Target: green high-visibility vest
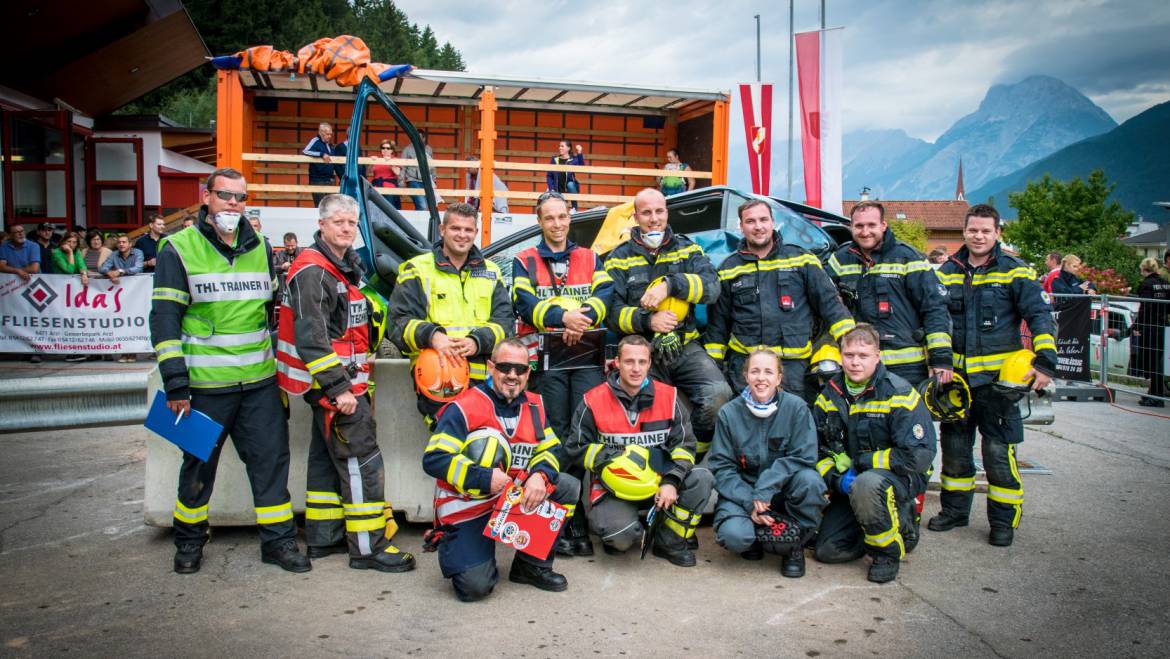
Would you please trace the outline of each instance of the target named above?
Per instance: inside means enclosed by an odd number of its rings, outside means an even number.
[[[274,286],[263,241],[231,262],[194,226],[164,239],[159,249],[167,242],[174,247],[186,270],[190,303],[181,323],[182,354],[187,365],[191,388],[215,388],[260,381],[275,376],[275,359],[267,323],[266,304],[272,300]]]

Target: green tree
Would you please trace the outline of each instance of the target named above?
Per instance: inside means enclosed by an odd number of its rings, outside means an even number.
[[[1102,170],[1094,170],[1085,182],[1077,177],[1066,183],[1045,175],[1041,180],[1030,182],[1023,192],[1009,194],[1009,204],[1018,211],[1019,220],[1007,224],[1004,230],[1004,240],[1016,248],[1024,259],[1036,265],[1042,265],[1045,255],[1053,250],[1072,254],[1100,237],[1115,242],[1133,218],[1133,213],[1125,210],[1116,202],[1108,202],[1108,198],[1115,186],[1109,183]],[[1091,262],[1092,267],[1104,267]]]
[[[1068,252],[1073,253],[1080,257],[1085,265],[1095,270],[1103,270],[1112,269],[1135,290],[1140,283],[1139,269],[1140,259],[1137,251],[1109,235],[1101,234]]]
[[[909,218],[907,219],[898,219],[890,220],[888,223],[894,234],[899,240],[912,246],[920,252],[926,253],[927,247],[928,233],[922,220],[918,219]]]
[[[440,50],[434,31],[427,25],[420,30],[392,0],[198,0],[187,0],[184,5],[213,56],[231,54],[256,45],[269,45],[294,52],[317,39],[347,34],[361,37],[370,49],[373,60],[390,64],[412,64],[418,67],[447,70],[464,70],[465,64],[459,51],[446,42]],[[117,111],[122,114],[162,113],[186,126],[208,128],[215,113],[214,70],[207,64],[140,98]]]

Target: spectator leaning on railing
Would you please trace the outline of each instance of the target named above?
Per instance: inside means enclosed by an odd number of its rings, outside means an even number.
[[[38,245],[25,239],[25,226],[17,224],[11,230],[9,238],[0,244],[0,272],[14,274],[20,277],[24,282],[28,282],[33,274],[40,273],[40,263],[41,251]],[[32,363],[39,363],[43,360],[40,355],[34,354],[29,358]]]
[[[81,257],[86,269],[91,276],[100,274],[100,268],[106,262],[113,252],[104,245],[104,238],[101,232],[95,229],[91,229],[86,235],[85,243],[88,246],[81,251]]]
[[[131,246],[129,236],[125,233],[117,235],[117,249],[99,268],[100,273],[109,277],[112,282],[116,284],[121,276],[129,276],[141,274],[143,270],[143,255],[140,250]]]

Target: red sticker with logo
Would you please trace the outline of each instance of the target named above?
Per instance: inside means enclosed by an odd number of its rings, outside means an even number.
[[[787,295],[780,295],[780,301],[781,307],[785,310],[789,310],[793,308],[793,302],[791,296]]]

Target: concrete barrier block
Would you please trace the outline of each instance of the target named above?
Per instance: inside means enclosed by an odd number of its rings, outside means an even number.
[[[422,457],[429,435],[416,407],[408,360],[402,359],[376,360],[373,375],[376,381],[374,407],[379,443],[384,455],[386,500],[412,522],[430,522],[433,518],[434,481],[422,471]],[[140,426],[138,431],[146,434],[147,451],[144,512],[145,522],[151,526],[169,527],[172,521],[181,451]],[[255,521],[250,487],[242,463],[228,438],[222,451],[208,518],[212,525],[253,525]],[[307,456],[311,432],[311,415],[308,405],[294,398],[290,403],[290,462],[289,489],[294,510],[303,513]],[[151,400],[161,383],[156,371],[148,384],[147,400]]]

